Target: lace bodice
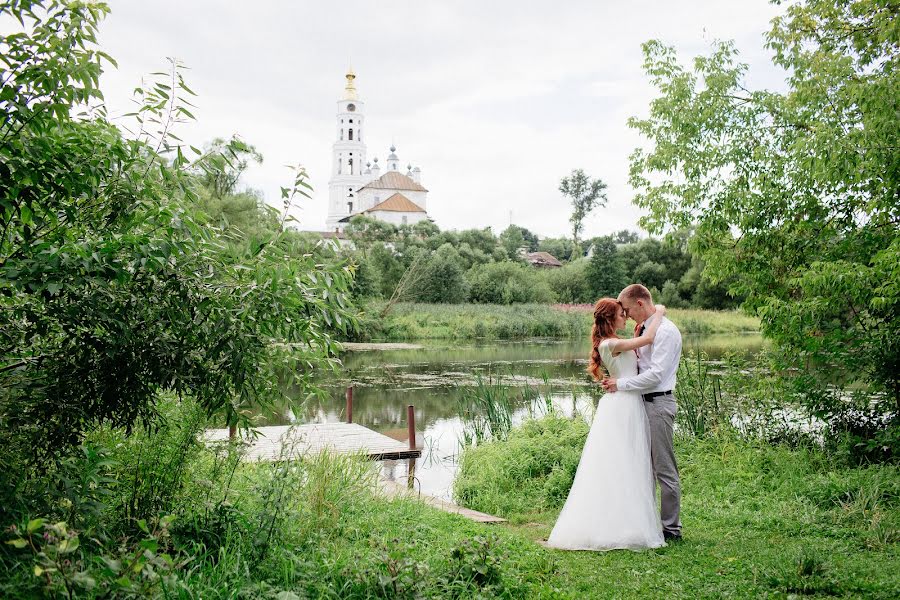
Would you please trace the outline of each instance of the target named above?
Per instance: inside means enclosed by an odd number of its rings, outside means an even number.
[[[602,341],[599,347],[600,356],[603,363],[612,378],[631,377],[637,375],[637,357],[634,351],[625,351],[614,357],[609,349],[609,345],[612,340],[608,339]]]

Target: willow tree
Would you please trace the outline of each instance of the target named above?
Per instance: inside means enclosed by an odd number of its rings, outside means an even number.
[[[764,333],[776,342],[783,366],[796,367],[798,391],[817,415],[862,437],[862,445],[877,454],[897,453],[896,427],[900,405],[900,199],[900,30],[896,20],[900,3],[886,0],[808,0],[791,5],[774,21],[765,39],[775,64],[787,71],[786,91],[751,90],[746,82],[747,68],[732,43],[717,43],[709,56],[696,57],[691,70],[679,64],[674,49],[654,40],[644,44],[645,70],[660,94],[651,103],[648,116],[628,122],[651,141],[647,149],[637,149],[631,157],[631,185],[638,191],[634,203],[649,211],[642,224],[654,233],[697,224],[694,243],[707,263],[708,273],[719,281],[731,281],[732,292],[746,297],[745,308],[761,316]],[[842,390],[864,389],[854,409]]]
[[[319,264],[313,255],[293,256],[273,239],[237,261],[224,255],[220,232],[204,226],[195,211],[194,183],[198,169],[213,174],[225,158],[185,146],[172,132],[179,121],[190,118],[190,92],[176,63],[138,90],[134,134],[128,136],[107,120],[98,86],[103,66],[112,62],[96,45],[97,27],[109,9],[102,3],[22,1],[0,2],[0,18],[9,32],[0,36],[0,316],[0,428],[4,433],[0,462],[0,489],[16,489],[9,479],[27,475],[20,463],[54,460],[72,450],[94,426],[103,423],[126,427],[158,424],[157,397],[165,389],[194,398],[212,415],[249,424],[249,410],[273,406],[281,397],[280,375],[294,376],[308,385],[316,368],[334,363],[334,330],[345,329],[353,317],[346,297],[352,276],[346,264]],[[309,188],[302,169],[292,186],[284,190],[287,201]]]

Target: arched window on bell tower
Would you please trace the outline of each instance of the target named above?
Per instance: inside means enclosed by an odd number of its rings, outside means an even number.
[[[349,141],[353,141],[353,129],[349,129],[348,132],[348,139]]]
[[[340,131],[340,140],[343,141],[344,137],[344,132],[343,127]]]

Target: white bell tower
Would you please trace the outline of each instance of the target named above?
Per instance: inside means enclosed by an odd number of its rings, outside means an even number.
[[[343,97],[338,103],[336,140],[333,146],[332,170],[329,185],[329,205],[326,226],[329,231],[342,230],[344,225],[340,220],[360,210],[358,203],[357,190],[367,183],[364,173],[366,162],[366,146],[364,142],[364,104],[358,97],[354,82],[356,76],[351,68],[346,75],[347,81]]]

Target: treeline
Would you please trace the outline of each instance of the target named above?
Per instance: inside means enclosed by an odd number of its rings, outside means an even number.
[[[642,283],[652,290],[655,298],[669,306],[720,309],[735,308],[741,300],[729,294],[727,283],[713,283],[705,274],[704,261],[690,251],[690,230],[686,229],[663,239],[640,239],[636,233],[628,231],[593,238],[577,244],[566,238],[540,238],[527,229],[512,224],[497,236],[489,228],[458,231],[442,231],[430,221],[398,226],[361,216],[351,221],[345,232],[353,244],[352,255],[357,265],[354,293],[359,298],[412,301],[432,303],[591,303],[602,296],[614,296],[629,283]],[[561,261],[562,267],[538,267],[527,263],[525,255],[532,252],[546,252]]]

